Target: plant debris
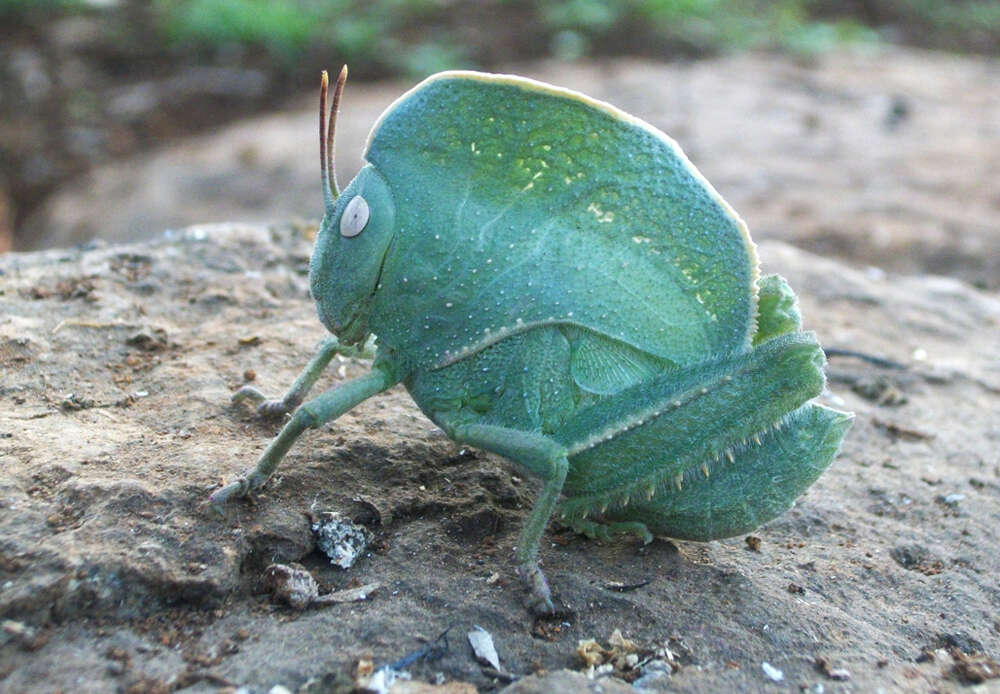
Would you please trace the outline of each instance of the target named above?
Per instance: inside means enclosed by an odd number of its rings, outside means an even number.
[[[624,637],[619,629],[615,629],[609,638],[607,647],[603,647],[595,639],[586,639],[578,641],[577,654],[584,666],[583,672],[591,679],[606,676],[614,676],[640,687],[651,685],[654,680],[661,680],[669,677],[681,667],[677,657],[666,642],[660,646],[646,646]]]
[[[607,590],[619,592],[629,592],[649,585],[652,581],[652,579],[647,579],[634,583],[628,584],[617,581],[609,581],[604,584],[604,588]]]
[[[499,672],[503,672],[496,649],[495,648],[491,634],[480,626],[476,625],[467,635],[467,637],[475,655],[476,659],[490,666],[495,670]]]
[[[824,656],[818,656],[815,660],[815,665],[816,669],[830,679],[837,681],[845,681],[851,678],[849,671],[844,668],[834,668],[829,659]]]
[[[957,648],[951,648],[950,653],[954,663],[947,675],[960,681],[972,684],[979,684],[991,679],[1000,679],[1000,664],[988,656],[982,653],[967,654]]]
[[[309,572],[302,566],[295,564],[290,565],[272,564],[265,569],[265,580],[275,600],[283,602],[296,609],[304,609],[308,607],[365,600],[381,586],[376,582],[357,587],[320,595],[318,584]]]
[[[436,639],[393,663],[376,669],[373,660],[364,657],[359,661],[355,670],[355,691],[371,691],[380,694],[387,694],[396,690],[393,686],[398,680],[409,680],[411,675],[405,670],[420,660],[428,662],[439,660],[447,654],[449,650],[447,635],[452,627],[448,627]],[[462,683],[458,683],[457,692],[465,692]],[[476,691],[474,686],[468,684],[470,693]]]

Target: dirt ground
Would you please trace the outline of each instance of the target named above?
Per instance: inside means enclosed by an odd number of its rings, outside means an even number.
[[[349,691],[358,664],[389,665],[422,648],[450,627],[447,648],[435,648],[407,669],[432,692],[496,691],[539,692],[580,692],[578,641],[592,638],[607,646],[616,628],[645,654],[659,649],[670,670],[650,691],[995,691],[1000,665],[1000,390],[997,189],[1000,96],[981,87],[998,76],[996,63],[902,52],[890,59],[852,56],[810,67],[753,56],[677,67],[627,61],[598,69],[541,66],[525,71],[589,91],[648,117],[669,102],[683,104],[657,123],[678,137],[707,175],[747,218],[756,238],[785,238],[824,256],[772,239],[759,246],[765,272],[783,273],[800,295],[806,323],[827,347],[862,351],[893,363],[832,357],[824,402],[858,414],[837,461],[791,511],[747,538],[709,543],[598,543],[553,525],[542,548],[542,562],[564,611],[556,620],[534,621],[525,610],[511,564],[512,547],[537,486],[499,457],[457,446],[426,420],[398,387],[300,440],[256,503],[235,504],[223,518],[204,506],[207,493],[251,464],[279,427],[227,402],[231,392],[247,381],[277,395],[291,382],[323,334],[306,290],[310,226],[203,225],[145,241],[2,256],[0,267],[0,619],[0,691],[269,691]],[[298,612],[273,603],[263,584],[267,564],[300,561],[328,591],[379,582],[370,599]],[[316,552],[309,514],[337,510],[371,527],[375,542],[352,569],[336,569]],[[161,202],[183,183],[181,162],[165,151],[124,170],[136,179],[159,166]],[[345,127],[343,142],[358,139],[396,86],[351,95],[365,125]],[[477,664],[465,636],[477,624],[492,634],[504,673]],[[70,195],[99,195],[112,221],[135,200],[126,189],[96,187]],[[302,116],[304,194],[316,197],[312,120]],[[333,365],[320,388],[363,374],[367,363],[352,359]],[[193,215],[211,188],[189,182]],[[276,121],[256,121],[223,136],[262,132]],[[271,163],[268,137],[245,160]],[[71,230],[70,219],[53,212],[53,229]],[[143,229],[110,225],[119,239]],[[625,690],[605,677],[605,692]],[[282,170],[297,183],[299,168]]]

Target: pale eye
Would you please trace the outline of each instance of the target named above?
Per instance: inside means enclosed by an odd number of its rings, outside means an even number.
[[[354,237],[361,233],[369,221],[370,211],[366,200],[359,195],[352,198],[346,205],[340,221],[340,232],[343,237]]]

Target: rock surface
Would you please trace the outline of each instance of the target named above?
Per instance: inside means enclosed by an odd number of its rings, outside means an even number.
[[[155,242],[9,255],[0,259],[0,620],[0,687],[6,691],[143,691],[210,691],[227,684],[264,692],[278,683],[294,691],[312,677],[348,682],[359,661],[392,664],[452,627],[449,646],[409,667],[415,680],[467,682],[489,692],[506,684],[476,663],[462,635],[477,624],[491,633],[504,671],[518,677],[543,670],[583,669],[575,654],[579,639],[605,641],[616,628],[634,642],[671,650],[678,667],[668,681],[675,691],[763,690],[775,686],[762,670],[763,661],[782,671],[786,686],[824,684],[826,691],[931,690],[953,683],[951,650],[1000,656],[1000,415],[1000,300],[950,278],[898,276],[846,266],[775,241],[760,246],[765,271],[782,272],[799,293],[807,325],[827,347],[856,350],[896,361],[904,368],[885,368],[854,358],[832,357],[827,402],[858,413],[840,457],[794,509],[754,534],[759,542],[601,544],[552,526],[540,553],[550,580],[568,612],[555,622],[534,622],[525,611],[511,564],[512,546],[537,486],[525,473],[495,456],[457,446],[425,419],[400,387],[370,400],[336,422],[302,438],[255,503],[235,503],[222,518],[203,505],[210,490],[252,464],[279,425],[227,404],[231,392],[249,380],[276,395],[290,383],[324,334],[308,297],[306,273],[310,228],[223,225],[191,228]],[[313,572],[323,592],[376,582],[383,587],[367,601],[298,612],[270,604],[261,582],[267,564],[300,562]],[[376,542],[353,568],[342,572],[315,551],[309,517],[330,509],[373,528]],[[332,365],[318,388],[364,373],[366,362],[350,359]],[[849,672],[847,684],[831,679],[826,670]],[[615,586],[650,583],[622,593]]]

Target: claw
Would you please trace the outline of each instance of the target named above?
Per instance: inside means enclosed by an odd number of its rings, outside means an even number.
[[[256,470],[247,475],[242,475],[233,482],[223,487],[210,495],[208,501],[218,512],[222,513],[224,505],[228,503],[232,498],[246,498],[253,492],[261,488],[269,477],[259,474]]]
[[[540,600],[536,600],[529,603],[528,608],[532,614],[538,617],[546,617],[555,614],[556,610],[551,598],[546,597]]]
[[[215,502],[211,495],[209,498],[204,500],[199,506],[199,509],[210,508],[221,518],[225,519],[225,515],[223,507]]]
[[[254,403],[261,403],[267,400],[266,396],[254,387],[250,386],[243,386],[231,396],[231,402],[237,404],[245,400],[248,400]]]
[[[267,400],[258,405],[257,410],[258,414],[264,417],[274,417],[286,415],[293,410],[296,406],[285,402],[284,400]]]
[[[518,569],[518,573],[529,591],[528,604],[529,610],[537,616],[549,616],[556,612],[551,596],[550,590],[544,575],[535,561],[523,563]]]
[[[231,403],[238,404],[245,401],[249,401],[257,405],[256,412],[263,417],[275,417],[287,414],[294,410],[301,401],[293,398],[275,399],[269,399],[257,389],[251,386],[243,386],[231,396]]]
[[[249,493],[250,487],[250,482],[245,476],[239,478],[234,482],[225,486],[211,494],[208,500],[209,503],[217,512],[222,513],[223,507],[233,496],[240,498],[244,497]]]

